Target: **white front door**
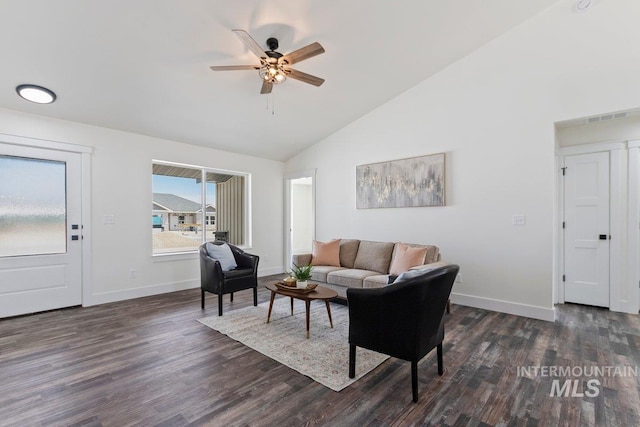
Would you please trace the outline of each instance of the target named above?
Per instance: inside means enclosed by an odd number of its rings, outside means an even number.
[[[82,261],[81,188],[81,154],[36,148],[25,147],[0,143],[0,318],[77,305],[82,303]]]
[[[609,211],[610,207],[609,190],[609,152],[569,156],[565,156],[564,197],[565,226],[564,230],[565,242],[565,287],[564,285],[565,301],[596,306],[609,307],[609,260]]]

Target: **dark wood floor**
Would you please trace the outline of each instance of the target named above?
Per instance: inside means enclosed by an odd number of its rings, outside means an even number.
[[[216,297],[209,294],[207,310],[201,312],[198,289],[85,308],[74,308],[0,320],[0,426],[62,425],[95,426],[159,425],[166,426],[199,425],[231,426],[256,425],[283,426],[314,425],[357,426],[361,425],[534,426],[583,425],[640,426],[639,382],[637,376],[578,377],[580,397],[550,397],[554,377],[518,374],[519,366],[603,366],[640,367],[640,321],[638,316],[613,313],[603,309],[570,305],[558,306],[558,321],[551,323],[455,305],[446,319],[445,375],[438,377],[435,354],[428,355],[419,365],[420,400],[416,405],[411,401],[410,364],[392,358],[339,394],[195,321],[217,313]],[[251,305],[251,292],[237,293],[234,303],[225,302],[226,311]],[[587,397],[587,380],[597,378],[601,384],[596,397]],[[262,278],[259,303],[269,299]]]

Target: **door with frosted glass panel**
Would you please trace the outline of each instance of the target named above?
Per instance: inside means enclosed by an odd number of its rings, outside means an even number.
[[[0,318],[77,305],[81,304],[82,297],[81,286],[82,233],[81,216],[81,154],[4,144],[0,143]]]

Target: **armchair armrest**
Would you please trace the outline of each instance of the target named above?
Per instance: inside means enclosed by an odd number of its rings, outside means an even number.
[[[234,246],[230,246],[233,254],[236,261],[237,266],[241,268],[251,268],[255,271],[257,271],[258,264],[259,260],[259,256],[247,253],[240,249]]]
[[[224,278],[221,265],[219,261],[212,258],[208,255],[204,247],[201,247],[199,251],[200,255],[201,283],[201,288],[210,292],[217,293],[222,282],[223,282]]]

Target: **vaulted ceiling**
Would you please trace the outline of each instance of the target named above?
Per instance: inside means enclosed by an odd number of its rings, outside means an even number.
[[[0,70],[0,107],[64,119],[277,160],[285,160],[379,106],[553,4],[558,0],[245,0],[241,1],[223,0],[0,0],[0,51],[3,55]],[[257,64],[257,59],[230,30],[245,29],[266,50],[266,38],[277,37],[283,54],[317,41],[327,52],[295,65],[295,69],[327,79],[322,86],[316,87],[291,79],[274,88],[272,95],[259,95],[261,83],[256,71],[212,72],[210,65]],[[59,98],[53,105],[38,105],[20,99],[15,92],[16,85],[29,82],[53,89]]]

